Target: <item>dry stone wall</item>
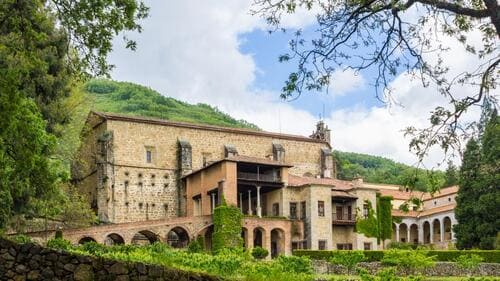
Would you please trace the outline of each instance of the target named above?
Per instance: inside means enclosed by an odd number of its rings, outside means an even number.
[[[31,243],[20,245],[8,240],[0,238],[0,280],[13,280],[17,281],[26,280],[49,280],[53,281],[62,280],[88,281],[97,280],[107,281],[114,280],[122,281],[135,280],[158,280],[195,281],[217,281],[223,279],[204,274],[188,272],[170,268],[140,263],[130,263],[99,258],[72,254],[57,250],[49,249]]]

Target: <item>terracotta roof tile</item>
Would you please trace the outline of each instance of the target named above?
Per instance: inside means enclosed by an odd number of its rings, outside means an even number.
[[[351,181],[347,181],[330,178],[324,178],[304,177],[296,176],[290,174],[288,181],[288,186],[293,186],[316,185],[323,185],[332,186],[333,189],[340,190],[350,190],[354,188],[354,187]]]
[[[421,198],[424,194],[423,192],[417,191],[409,191],[409,192],[397,190],[381,189],[380,190],[381,195],[386,196],[391,196],[395,199],[406,200],[408,200],[413,197]]]
[[[404,212],[398,209],[393,209],[392,212],[392,216],[399,217],[414,217],[418,218],[427,216],[439,213],[448,211],[453,210],[455,209],[456,205],[455,203],[451,204],[450,204],[420,211],[414,211]]]
[[[432,195],[429,193],[425,193],[423,197],[423,200],[429,200],[440,197],[454,194],[458,192],[459,186],[452,186],[444,188],[443,188],[439,191],[436,193]]]

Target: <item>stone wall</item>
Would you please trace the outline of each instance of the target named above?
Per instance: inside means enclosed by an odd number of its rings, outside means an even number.
[[[134,280],[175,280],[182,281],[195,280],[200,281],[204,280],[211,281],[222,280],[222,279],[204,274],[188,272],[170,268],[140,263],[130,263],[99,258],[72,254],[57,250],[44,248],[35,244],[27,244],[21,245],[0,238],[0,280],[73,280],[77,281],[106,280],[117,280],[121,281]]]
[[[422,270],[418,270],[415,274],[420,274],[426,276],[466,276],[470,273],[459,267],[456,263],[450,262],[436,262],[436,266]],[[339,265],[335,265],[323,260],[313,260],[313,264],[314,272],[318,274],[347,274],[347,268]],[[496,263],[481,263],[478,267],[471,272],[473,276],[500,276],[500,264]],[[380,262],[369,262],[371,263],[361,262],[358,266],[365,269],[369,272],[373,274],[384,268]],[[403,275],[402,271],[397,273]]]

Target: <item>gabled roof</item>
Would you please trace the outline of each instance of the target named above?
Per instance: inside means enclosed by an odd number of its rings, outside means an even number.
[[[404,212],[398,209],[393,209],[392,212],[392,216],[399,217],[412,217],[419,218],[444,212],[450,211],[455,209],[456,205],[454,202],[453,204],[449,204],[442,206],[437,207],[423,210],[424,211],[414,211]]]
[[[435,192],[432,196],[430,193],[425,193],[423,197],[423,199],[424,201],[431,200],[435,198],[437,198],[450,195],[455,194],[458,192],[459,186],[455,185],[457,186],[452,186],[440,189],[436,194]]]
[[[288,180],[288,186],[294,186],[294,187],[310,185],[321,185],[330,186],[336,190],[350,190],[354,188],[354,187],[351,181],[347,181],[330,178],[324,178],[304,177],[296,176],[290,174]]]
[[[112,120],[137,123],[143,123],[163,126],[167,126],[187,128],[203,130],[223,132],[269,137],[279,139],[283,139],[316,143],[324,144],[331,148],[330,144],[322,140],[315,139],[308,137],[298,135],[269,132],[250,129],[237,128],[191,123],[174,121],[145,117],[141,117],[112,113],[97,112],[93,111],[92,113],[106,120]]]

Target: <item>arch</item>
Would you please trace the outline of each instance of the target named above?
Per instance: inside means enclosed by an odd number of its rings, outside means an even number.
[[[213,224],[209,224],[211,225],[206,226],[197,233],[197,237],[199,236],[203,236],[204,240],[204,246],[205,250],[210,251],[211,251],[212,247],[212,236],[214,229],[214,228]]]
[[[158,235],[151,231],[147,230],[143,230],[138,232],[133,236],[131,243],[135,245],[145,245],[152,244],[155,242],[159,241],[159,239]]]
[[[440,242],[441,240],[441,224],[440,220],[436,218],[437,219],[434,219],[432,224],[433,232],[433,239],[432,243]]]
[[[111,233],[107,235],[104,241],[104,244],[108,246],[116,245],[120,245],[125,244],[124,238],[120,235],[116,233]]]
[[[271,230],[270,234],[271,238],[271,257],[274,258],[285,253],[285,231],[279,228],[276,228]]]
[[[253,239],[254,237],[253,246],[256,247],[260,247],[264,248],[265,230],[261,227],[255,227],[253,231]]]
[[[430,223],[427,221],[426,220],[423,224],[424,243],[425,244],[430,244],[431,242],[430,235],[431,237],[430,227]]]
[[[87,236],[83,236],[83,237],[79,239],[78,244],[82,245],[86,243],[92,242],[96,242],[96,241],[93,237]]]
[[[452,239],[452,225],[451,218],[447,216],[443,218],[444,239],[444,241],[451,241]]]
[[[418,225],[416,224],[412,224],[410,227],[410,236],[408,242],[411,243],[417,244],[419,243],[418,239]]]
[[[178,226],[173,228],[167,233],[167,235],[166,240],[169,245],[174,248],[184,248],[188,246],[190,240],[188,232],[183,228]]]
[[[409,241],[407,236],[408,232],[408,228],[406,224],[405,223],[401,223],[399,226],[399,236],[400,242],[407,242]]]

